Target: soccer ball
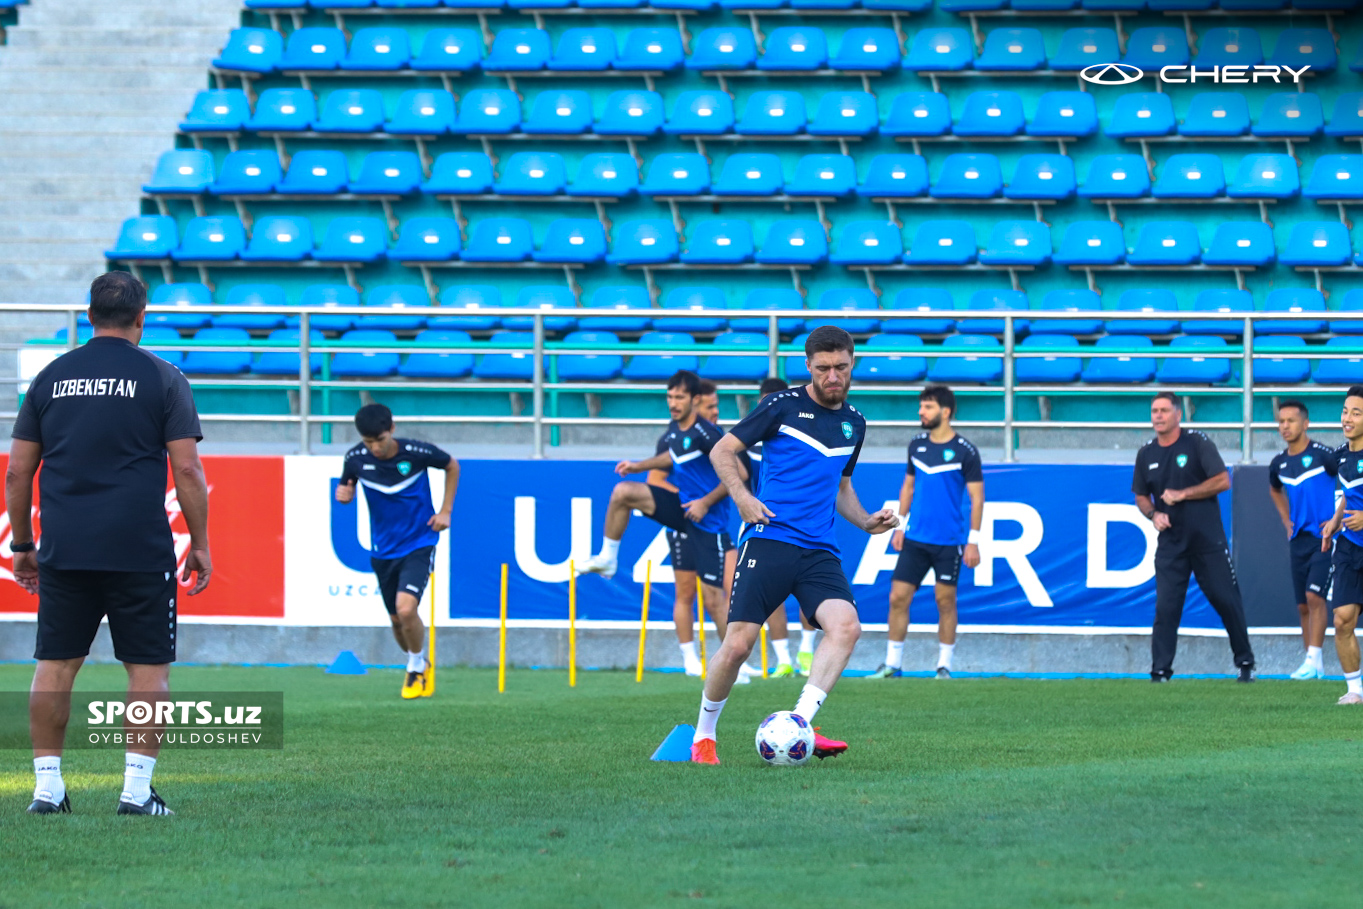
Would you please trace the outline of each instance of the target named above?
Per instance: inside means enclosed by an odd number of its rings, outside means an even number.
[[[761,722],[756,733],[756,748],[759,755],[767,764],[781,766],[798,766],[807,763],[813,753],[814,741],[813,731],[805,719],[788,711],[780,711],[769,716]]]

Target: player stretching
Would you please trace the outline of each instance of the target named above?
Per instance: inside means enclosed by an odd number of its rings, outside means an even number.
[[[1278,410],[1279,433],[1288,446],[1272,460],[1269,469],[1270,495],[1283,520],[1289,541],[1292,582],[1300,617],[1306,654],[1304,662],[1290,677],[1297,680],[1318,679],[1324,676],[1322,652],[1326,622],[1325,592],[1329,583],[1331,557],[1319,534],[1331,519],[1335,510],[1334,489],[1337,472],[1336,451],[1308,438],[1309,417],[1306,405],[1297,400],[1280,403]]]
[[[954,431],[950,423],[957,409],[954,394],[947,386],[929,386],[920,393],[919,417],[925,431],[909,442],[906,472],[900,494],[899,513],[908,516],[908,530],[895,529],[891,545],[900,552],[891,584],[886,659],[871,679],[900,677],[911,600],[931,568],[936,573],[935,598],[939,615],[939,655],[936,673],[938,679],[950,679],[957,624],[957,590],[962,561],[973,570],[980,562],[978,540],[985,500],[981,460],[975,446]],[[968,517],[965,510],[965,493],[969,494],[970,510]]]
[[[1342,530],[1342,537],[1335,541],[1327,600],[1333,609],[1336,651],[1345,675],[1347,689],[1338,704],[1363,704],[1363,676],[1360,672],[1360,651],[1356,636],[1356,628],[1363,603],[1363,386],[1355,385],[1350,388],[1345,399],[1341,422],[1346,444],[1336,451],[1339,481],[1344,493],[1331,520],[1323,529],[1322,548],[1328,548],[1332,536]]]
[[[806,362],[812,378],[809,385],[769,395],[714,447],[710,458],[747,524],[739,553],[728,633],[710,665],[692,749],[692,762],[718,765],[715,742],[716,724],[740,669],[758,639],[761,625],[793,593],[805,615],[825,631],[794,713],[811,722],[845,667],[861,632],[854,597],[842,568],[834,528],[834,511],[869,533],[883,533],[899,522],[891,508],[868,515],[850,482],[865,435],[865,417],[845,402],[851,379],[854,345],[851,336],[839,327],[821,326],[810,334],[805,343]],[[761,501],[747,489],[741,472],[740,453],[760,441],[765,443]],[[847,745],[815,734],[815,755],[821,758],[846,751]]]
[[[428,443],[395,437],[391,410],[380,403],[361,406],[354,419],[363,442],[346,452],[342,475],[335,493],[336,502],[348,504],[354,500],[356,483],[364,487],[371,523],[372,564],[397,642],[408,656],[407,669],[401,694],[405,700],[432,694],[432,668],[425,657],[426,631],[418,609],[433,567],[438,533],[449,528],[460,473],[459,464],[447,453]],[[434,512],[427,475],[428,466],[446,471],[444,497],[440,512]]]

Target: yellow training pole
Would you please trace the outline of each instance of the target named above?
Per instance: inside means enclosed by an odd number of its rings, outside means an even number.
[[[430,595],[429,653],[428,658],[430,669],[430,687],[427,695],[431,694],[435,691],[436,669],[436,615],[435,592],[435,574],[433,570],[430,575],[429,587]]]
[[[636,672],[636,682],[641,683],[643,679],[645,656],[651,582],[651,560],[647,560],[646,565],[646,575],[643,593],[641,621],[637,667]]]
[[[498,681],[498,692],[502,694],[505,690],[506,664],[506,642],[508,565],[504,562],[501,567],[500,602],[499,664]]]
[[[570,559],[569,564],[570,569],[568,610],[569,630],[568,640],[569,644],[569,659],[568,675],[570,687],[575,687],[576,681],[576,651],[575,628],[576,597],[575,576],[575,566],[574,561]]]
[[[767,636],[766,625],[761,625],[760,630],[761,664],[761,674],[763,679],[768,678],[768,664],[767,641]]]
[[[698,579],[697,590],[699,620],[698,625],[698,636],[701,665],[701,678],[705,681],[707,674],[707,665],[705,635],[704,629],[705,617],[703,591],[703,586]]]

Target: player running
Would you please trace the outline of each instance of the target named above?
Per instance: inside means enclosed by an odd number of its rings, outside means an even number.
[[[1345,675],[1346,693],[1336,702],[1341,705],[1363,704],[1363,675],[1360,671],[1360,652],[1356,631],[1360,611],[1363,607],[1363,386],[1355,385],[1349,389],[1345,399],[1341,422],[1346,444],[1336,451],[1339,481],[1344,493],[1333,516],[1322,531],[1322,548],[1328,548],[1331,538],[1342,530],[1341,539],[1335,540],[1327,599],[1333,610],[1336,651]]]
[[[906,473],[900,493],[899,514],[908,516],[907,530],[895,529],[891,545],[900,553],[893,575],[890,595],[886,662],[870,677],[877,679],[900,677],[911,600],[931,568],[935,573],[935,598],[939,615],[939,655],[935,677],[950,679],[957,627],[957,590],[962,562],[973,570],[980,562],[978,543],[985,498],[981,459],[976,448],[951,428],[956,409],[954,393],[944,385],[926,386],[920,394],[919,418],[925,431],[909,442]],[[965,506],[966,493],[971,504],[968,517]]]
[[[868,515],[850,482],[865,435],[865,418],[846,402],[855,346],[848,332],[833,326],[820,326],[807,337],[805,349],[811,384],[768,396],[715,445],[710,458],[748,526],[742,536],[727,635],[710,665],[692,748],[692,762],[717,765],[716,724],[740,669],[756,643],[762,623],[793,593],[805,615],[825,632],[793,713],[811,722],[846,666],[861,631],[854,598],[841,564],[834,526],[834,511],[868,533],[884,533],[899,522],[891,508]],[[746,488],[739,458],[742,451],[760,441],[764,443],[761,501]],[[815,734],[815,755],[821,758],[846,751],[847,745]]]
[[[343,471],[334,495],[337,503],[348,504],[354,500],[356,484],[364,488],[371,521],[371,561],[395,637],[407,656],[407,669],[400,695],[406,700],[432,695],[433,670],[425,655],[427,636],[418,608],[433,569],[438,533],[449,528],[460,472],[459,463],[447,453],[429,443],[395,437],[392,412],[381,403],[362,406],[354,417],[362,442],[345,453]],[[434,512],[426,468],[445,470],[444,500],[440,512]]]
[[[1331,558],[1327,547],[1323,547],[1320,534],[1335,512],[1334,491],[1337,466],[1335,451],[1308,437],[1309,417],[1306,405],[1296,400],[1282,402],[1278,408],[1278,431],[1288,446],[1271,461],[1269,469],[1270,495],[1281,516],[1289,541],[1292,582],[1299,612],[1306,655],[1304,662],[1290,677],[1296,680],[1324,678],[1322,650],[1327,616],[1324,596],[1329,583]]]

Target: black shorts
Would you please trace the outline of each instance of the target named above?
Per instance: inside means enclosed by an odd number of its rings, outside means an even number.
[[[666,536],[671,554],[672,567],[674,571],[680,571],[695,572],[695,563],[693,553],[686,532],[667,529]]]
[[[1329,585],[1332,558],[1330,552],[1321,550],[1321,538],[1305,531],[1296,535],[1290,542],[1291,574],[1296,603],[1305,604],[1307,592],[1323,597]]]
[[[1363,605],[1363,548],[1340,535],[1335,538],[1330,578],[1327,594],[1328,605],[1333,609],[1348,605]]]
[[[385,559],[371,558],[371,565],[378,581],[386,610],[390,615],[396,615],[396,601],[399,593],[407,593],[414,596],[419,603],[422,598],[434,566],[435,546],[426,546],[396,559]]]
[[[764,538],[748,540],[740,547],[731,600],[729,620],[761,624],[793,594],[803,614],[815,628],[820,628],[813,615],[823,601],[838,599],[857,605],[839,558],[826,550],[805,548],[789,543]]]
[[[55,569],[39,565],[39,601],[35,660],[71,659],[87,656],[102,619],[107,616],[115,657],[125,663],[156,665],[175,662],[177,622],[177,582],[173,572],[133,572]]]
[[[698,573],[704,583],[714,587],[723,587],[725,576],[725,555],[734,548],[728,532],[712,533],[691,526],[685,531],[669,531],[668,539],[671,546],[674,571],[686,571]]]
[[[929,570],[934,570],[938,585],[958,586],[963,550],[961,545],[943,545],[917,542],[906,538],[894,569],[893,580],[905,582],[916,587],[921,586]]]

